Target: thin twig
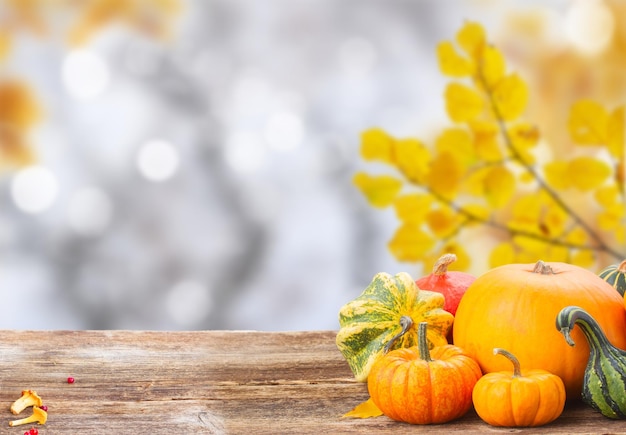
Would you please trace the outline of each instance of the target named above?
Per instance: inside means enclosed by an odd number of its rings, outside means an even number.
[[[514,159],[527,171],[531,174],[538,184],[540,188],[546,192],[554,202],[576,222],[595,242],[597,246],[587,247],[583,249],[590,249],[605,252],[613,256],[617,259],[624,257],[624,254],[616,251],[606,244],[595,230],[590,226],[566,203],[563,200],[554,189],[552,189],[533,166],[526,162],[514,145],[512,140],[506,128],[506,124],[502,115],[494,99],[492,90],[488,86],[480,68],[479,67],[477,77],[483,87],[488,98],[499,128],[507,148],[511,153]],[[557,244],[563,246],[570,246],[569,244],[555,239],[547,239],[535,236],[535,238],[543,239],[553,244]]]
[[[439,201],[452,209],[456,212],[464,216],[470,221],[476,222],[507,233],[512,236],[521,236],[547,243],[548,244],[574,249],[590,250],[599,249],[594,246],[567,242],[559,238],[552,238],[528,231],[518,230],[496,221],[486,219],[470,212],[462,206],[451,201],[435,191],[427,187],[423,186],[425,190]],[[610,253],[614,255],[612,251],[605,251]]]

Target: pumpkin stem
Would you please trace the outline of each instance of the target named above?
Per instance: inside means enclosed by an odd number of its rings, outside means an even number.
[[[547,264],[543,261],[539,259],[535,265],[532,272],[534,273],[538,273],[546,275],[549,274],[555,274],[555,273],[551,266]]]
[[[443,255],[438,259],[433,268],[433,274],[438,276],[445,275],[448,270],[448,266],[455,261],[457,258],[455,254],[448,253]]]
[[[591,315],[581,308],[576,306],[569,306],[562,309],[557,316],[556,326],[570,346],[574,346],[575,343],[571,336],[571,332],[577,323],[589,344],[591,351],[602,348],[614,347],[609,341],[598,323]]]
[[[518,359],[513,354],[508,351],[504,349],[498,348],[494,348],[493,351],[494,355],[502,355],[511,361],[513,365],[513,377],[522,377],[521,371],[521,367]]]
[[[386,353],[390,350],[397,340],[406,334],[413,324],[412,318],[408,316],[402,316],[399,322],[402,328],[400,332],[390,339],[388,343],[384,346],[383,352]]]
[[[429,350],[426,332],[427,328],[427,322],[420,322],[418,326],[418,348],[419,354],[421,359],[425,361],[432,361]]]

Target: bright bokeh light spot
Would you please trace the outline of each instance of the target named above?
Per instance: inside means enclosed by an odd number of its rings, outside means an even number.
[[[246,173],[253,172],[261,168],[265,160],[267,150],[260,135],[250,132],[236,132],[229,137],[225,149],[225,158],[228,164],[236,171]]]
[[[588,55],[600,53],[609,43],[613,35],[615,27],[615,20],[612,13],[603,0],[576,0],[571,5],[566,18],[566,28],[567,34],[572,44],[581,52]]]
[[[174,285],[169,291],[166,298],[166,308],[169,315],[176,323],[183,327],[191,327],[197,324],[207,317],[212,308],[212,299],[209,290],[202,284],[198,282],[190,280],[185,280]]]
[[[253,74],[245,74],[237,80],[235,82],[233,90],[233,99],[237,107],[244,110],[254,110],[271,96],[270,87],[268,83],[264,79]]]
[[[164,181],[174,176],[178,169],[179,165],[179,155],[178,151],[174,146],[167,142],[162,140],[152,140],[143,145],[139,151],[137,158],[137,165],[140,172],[144,177],[152,181]]]
[[[290,150],[296,148],[302,141],[304,133],[303,125],[300,117],[290,112],[280,112],[271,116],[265,128],[265,137],[271,149],[280,150]]]
[[[92,98],[102,93],[110,81],[110,74],[109,69],[101,57],[91,51],[82,49],[70,52],[65,59],[62,68],[62,75],[64,84],[69,93],[76,98],[81,99],[87,99]]]
[[[11,185],[11,194],[14,201],[18,208],[25,212],[33,214],[39,213],[50,207],[56,199],[58,192],[58,183],[54,174],[49,170],[41,166],[30,166],[18,172],[14,178]]]
[[[110,221],[112,213],[112,205],[108,195],[99,188],[91,187],[87,187],[79,190],[71,197],[68,210],[68,224],[76,233],[86,236],[94,236],[102,233],[106,228]]]

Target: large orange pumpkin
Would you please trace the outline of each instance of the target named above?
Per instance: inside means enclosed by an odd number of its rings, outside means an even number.
[[[478,277],[467,290],[460,303],[455,317],[453,342],[478,362],[484,373],[507,370],[507,361],[494,355],[492,350],[496,347],[505,348],[517,356],[522,366],[528,369],[543,369],[560,376],[565,385],[568,399],[580,400],[583,378],[589,354],[589,348],[580,330],[574,330],[576,347],[569,347],[555,327],[555,320],[561,309],[569,305],[579,305],[597,319],[610,342],[619,348],[626,348],[626,313],[623,300],[613,287],[590,271],[567,263],[545,263],[540,261],[536,264],[509,264],[495,268]]]

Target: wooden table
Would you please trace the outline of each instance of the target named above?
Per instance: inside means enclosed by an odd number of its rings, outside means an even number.
[[[201,332],[89,331],[0,331],[0,434],[22,434],[33,425],[9,428],[8,422],[16,418],[8,409],[24,388],[36,390],[48,407],[48,423],[38,427],[40,434],[275,434],[374,433],[378,434],[429,433],[626,433],[626,421],[611,421],[583,405],[569,406],[556,423],[537,429],[506,429],[489,427],[472,412],[459,421],[437,426],[416,426],[395,422],[383,416],[369,419],[347,419],[340,416],[368,398],[366,384],[354,382],[347,364],[334,345],[335,331],[280,333],[207,331]],[[75,377],[75,383],[69,384],[66,379]],[[30,415],[29,409],[18,417]]]

